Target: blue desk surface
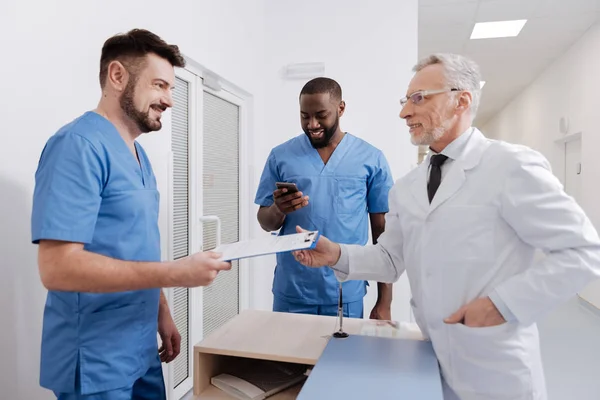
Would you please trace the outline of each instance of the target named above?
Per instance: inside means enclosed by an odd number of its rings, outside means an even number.
[[[426,341],[352,335],[344,339],[331,338],[296,400],[374,399],[381,400],[390,399],[399,400],[403,399],[418,400],[443,400],[441,377],[437,360],[430,342]]]

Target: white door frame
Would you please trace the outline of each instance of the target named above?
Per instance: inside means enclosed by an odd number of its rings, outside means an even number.
[[[583,149],[583,143],[582,132],[577,132],[570,134],[566,135],[555,140],[555,142],[560,148],[561,159],[560,161],[562,178],[561,176],[562,185],[566,185],[566,173],[567,175],[566,158],[567,144],[572,141],[581,140],[581,145]]]
[[[186,58],[187,67],[176,69],[176,76],[189,82],[189,129],[191,133],[188,144],[189,148],[189,192],[190,196],[189,209],[189,245],[190,253],[201,251],[203,242],[201,218],[203,201],[202,179],[203,173],[202,157],[203,141],[203,92],[205,91],[239,106],[239,180],[240,184],[239,235],[240,240],[248,240],[250,231],[250,203],[244,199],[250,198],[251,166],[249,146],[252,142],[250,139],[249,114],[252,98],[247,92],[219,77],[193,60]],[[189,318],[188,349],[180,349],[189,353],[189,377],[173,390],[173,378],[172,363],[164,369],[165,383],[167,387],[167,396],[169,400],[180,400],[193,388],[194,365],[193,347],[203,339],[203,287],[189,289]],[[250,287],[251,275],[249,267],[249,260],[239,260],[239,312],[250,308]],[[173,260],[171,227],[173,218],[172,197],[172,153],[169,168],[169,180],[168,247],[168,259]],[[212,78],[216,77],[221,85],[221,90],[216,90],[203,85],[203,74],[209,74]],[[167,289],[165,293],[171,308],[173,304],[173,289]]]
[[[250,191],[249,180],[249,175],[247,121],[247,113],[246,100],[238,95],[225,90],[221,90],[217,91],[211,88],[204,86],[203,91],[214,95],[239,107],[239,145],[239,189],[239,241],[246,240],[249,238],[249,219],[250,208],[248,203],[243,200]],[[249,259],[242,259],[238,261],[239,269],[239,301],[238,305],[240,312],[249,308],[250,296],[250,276]]]
[[[196,151],[202,146],[197,143],[201,136],[202,120],[201,105],[202,97],[198,95],[198,88],[201,84],[201,78],[185,69],[176,69],[176,76],[189,83],[188,100],[188,128],[191,133],[188,139],[189,178],[189,213],[188,217],[189,235],[188,249],[191,254],[200,250],[197,234],[197,228],[198,212],[196,198],[198,190],[198,178],[202,176],[198,169]],[[189,329],[188,336],[188,349],[180,349],[180,354],[187,350],[188,354],[188,377],[178,387],[173,389],[173,364],[167,364],[164,370],[167,398],[171,400],[179,400],[193,388],[193,346],[202,338],[198,338],[197,332],[202,333],[202,318],[195,318],[195,310],[202,310],[202,299],[203,287],[189,288],[188,307],[188,325]],[[172,165],[172,151],[168,174],[169,178],[169,225],[169,260],[173,259],[172,245],[173,241],[172,234],[173,206],[172,202],[173,186],[172,178],[173,174]],[[174,304],[173,289],[168,289],[166,294],[172,313]]]

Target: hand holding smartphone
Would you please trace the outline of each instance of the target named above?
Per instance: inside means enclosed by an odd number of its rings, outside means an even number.
[[[303,192],[300,192],[296,184],[291,182],[277,182],[276,185],[277,189],[273,193],[275,204],[282,213],[287,214],[304,207],[308,205],[308,196],[303,196]]]
[[[298,192],[298,188],[296,184],[292,182],[277,182],[276,185],[277,189],[287,189],[285,193],[289,194],[292,193]]]

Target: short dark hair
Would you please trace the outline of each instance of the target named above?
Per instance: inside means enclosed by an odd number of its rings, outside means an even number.
[[[342,100],[342,90],[340,85],[334,80],[329,78],[323,77],[319,77],[311,80],[305,84],[301,91],[300,96],[304,94],[318,94],[329,93],[331,98],[338,100]]]
[[[117,60],[123,63],[126,67],[135,68],[139,66],[139,61],[149,53],[153,53],[169,61],[175,67],[185,67],[185,60],[179,50],[178,46],[167,43],[157,35],[145,29],[133,29],[126,33],[115,35],[105,41],[101,53],[99,78],[101,87],[104,87],[108,73],[108,67],[111,62]]]

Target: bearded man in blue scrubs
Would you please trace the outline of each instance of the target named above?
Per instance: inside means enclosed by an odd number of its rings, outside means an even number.
[[[167,399],[160,361],[171,362],[180,352],[180,339],[161,288],[204,286],[212,282],[219,271],[232,268],[229,263],[218,261],[219,254],[200,253],[172,262],[161,262],[158,222],[159,202],[156,180],[146,153],[136,140],[143,133],[160,130],[162,113],[173,104],[171,92],[175,80],[174,67],[183,67],[185,63],[177,47],[166,43],[153,33],[143,30],[133,30],[108,39],[103,46],[100,63],[101,99],[96,109],[85,113],[63,127],[48,140],[42,152],[35,178],[32,218],[32,242],[39,245],[38,263],[41,279],[48,292],[43,321],[40,384],[54,392],[59,400],[76,400]],[[158,349],[157,330],[163,345]]]
[[[316,78],[305,84],[300,95],[300,114],[303,133],[276,147],[269,154],[257,191],[255,202],[260,206],[257,217],[262,228],[267,231],[279,231],[279,235],[296,233],[296,224],[311,230],[317,230],[327,237],[333,236],[342,243],[366,244],[368,240],[368,227],[370,218],[372,236],[374,243],[385,228],[385,214],[388,210],[388,194],[393,182],[387,161],[382,152],[365,141],[341,129],[339,122],[345,108],[340,85],[330,78]],[[277,257],[273,287],[273,311],[336,316],[338,310],[339,284],[330,268],[308,269],[297,262],[291,253],[280,253]],[[363,318],[363,298],[366,293],[367,281],[349,281],[342,284],[344,316],[356,318]],[[377,302],[370,315],[372,319],[391,319],[392,284],[378,283]],[[286,189],[276,189],[276,182],[289,182],[297,184],[298,193],[286,193]]]

